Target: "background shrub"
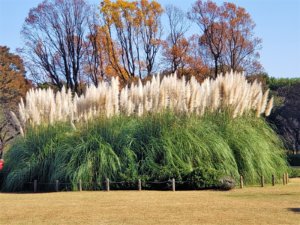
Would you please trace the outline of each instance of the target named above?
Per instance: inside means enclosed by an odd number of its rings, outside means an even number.
[[[186,178],[189,184],[192,189],[198,189],[213,188],[217,188],[221,174],[218,170],[211,168],[205,168],[197,167],[199,168],[195,168]]]
[[[300,167],[300,154],[292,155],[294,154],[289,154],[288,157],[288,161],[291,166],[296,166]]]

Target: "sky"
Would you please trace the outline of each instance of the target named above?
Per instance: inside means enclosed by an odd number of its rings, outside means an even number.
[[[260,51],[260,60],[265,70],[270,76],[277,77],[300,77],[300,0],[226,0],[234,3],[239,6],[244,7],[250,14],[256,24],[255,35],[263,40],[262,47]],[[0,0],[0,45],[7,45],[13,53],[16,49],[24,45],[20,32],[26,17],[30,9],[37,6],[43,0]],[[156,0],[163,6],[172,4],[186,11],[190,10],[195,0]],[[190,33],[198,33],[200,29],[194,24],[191,28]],[[98,4],[99,0],[87,0],[93,4]],[[214,0],[219,6],[224,1]]]

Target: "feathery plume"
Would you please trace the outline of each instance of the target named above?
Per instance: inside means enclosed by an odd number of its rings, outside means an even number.
[[[263,112],[269,116],[273,102],[272,98],[268,103],[269,90],[263,94],[261,84],[256,81],[252,84],[248,82],[243,74],[239,73],[232,72],[219,75],[215,80],[207,79],[200,84],[193,76],[188,83],[184,77],[178,78],[176,74],[172,74],[162,78],[158,75],[152,77],[152,79],[144,84],[139,80],[137,85],[126,86],[120,90],[119,86],[119,82],[117,78],[113,78],[109,83],[104,81],[99,82],[98,87],[92,86],[87,87],[86,92],[79,97],[75,94],[73,98],[71,91],[67,90],[63,87],[61,91],[55,93],[50,89],[32,89],[26,94],[25,103],[22,99],[19,105],[20,127],[26,128],[27,125],[51,124],[58,121],[67,122],[67,121],[76,122],[91,120],[96,117],[103,116],[110,117],[121,114],[128,116],[136,115],[141,116],[146,113],[158,113],[167,109],[172,111],[177,114],[195,114],[201,116],[207,111],[212,112],[218,112],[230,109],[233,118],[240,116],[249,111],[255,111],[258,118]]]
[[[266,116],[269,116],[273,107],[273,103],[274,99],[273,96],[269,101],[266,108],[265,113]]]

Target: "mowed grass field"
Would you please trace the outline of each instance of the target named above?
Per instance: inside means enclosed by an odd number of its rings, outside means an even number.
[[[290,179],[290,183],[285,186],[281,185],[261,187],[247,187],[226,192],[220,191],[140,191],[114,191],[106,192],[102,191],[94,192],[68,192],[33,194],[12,194],[0,193],[0,224],[33,224],[37,225],[44,224],[134,224],[138,225],[143,224],[241,224],[300,224],[300,178],[295,179]]]

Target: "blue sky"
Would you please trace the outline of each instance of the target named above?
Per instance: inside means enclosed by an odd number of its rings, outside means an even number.
[[[300,77],[300,0],[227,0],[245,8],[251,15],[256,24],[255,35],[263,39],[262,48],[260,52],[261,58],[260,60],[266,71],[270,76],[281,77]],[[20,34],[21,27],[28,13],[30,8],[37,6],[43,0],[0,0],[0,45],[5,45],[11,48],[13,52],[17,47],[22,47],[23,43]],[[156,0],[163,5],[172,4],[186,11],[190,9],[195,0]],[[195,33],[199,32],[196,26],[192,26],[190,32]],[[89,0],[90,3],[98,4],[99,0]],[[213,0],[221,5],[223,1],[217,0]]]

